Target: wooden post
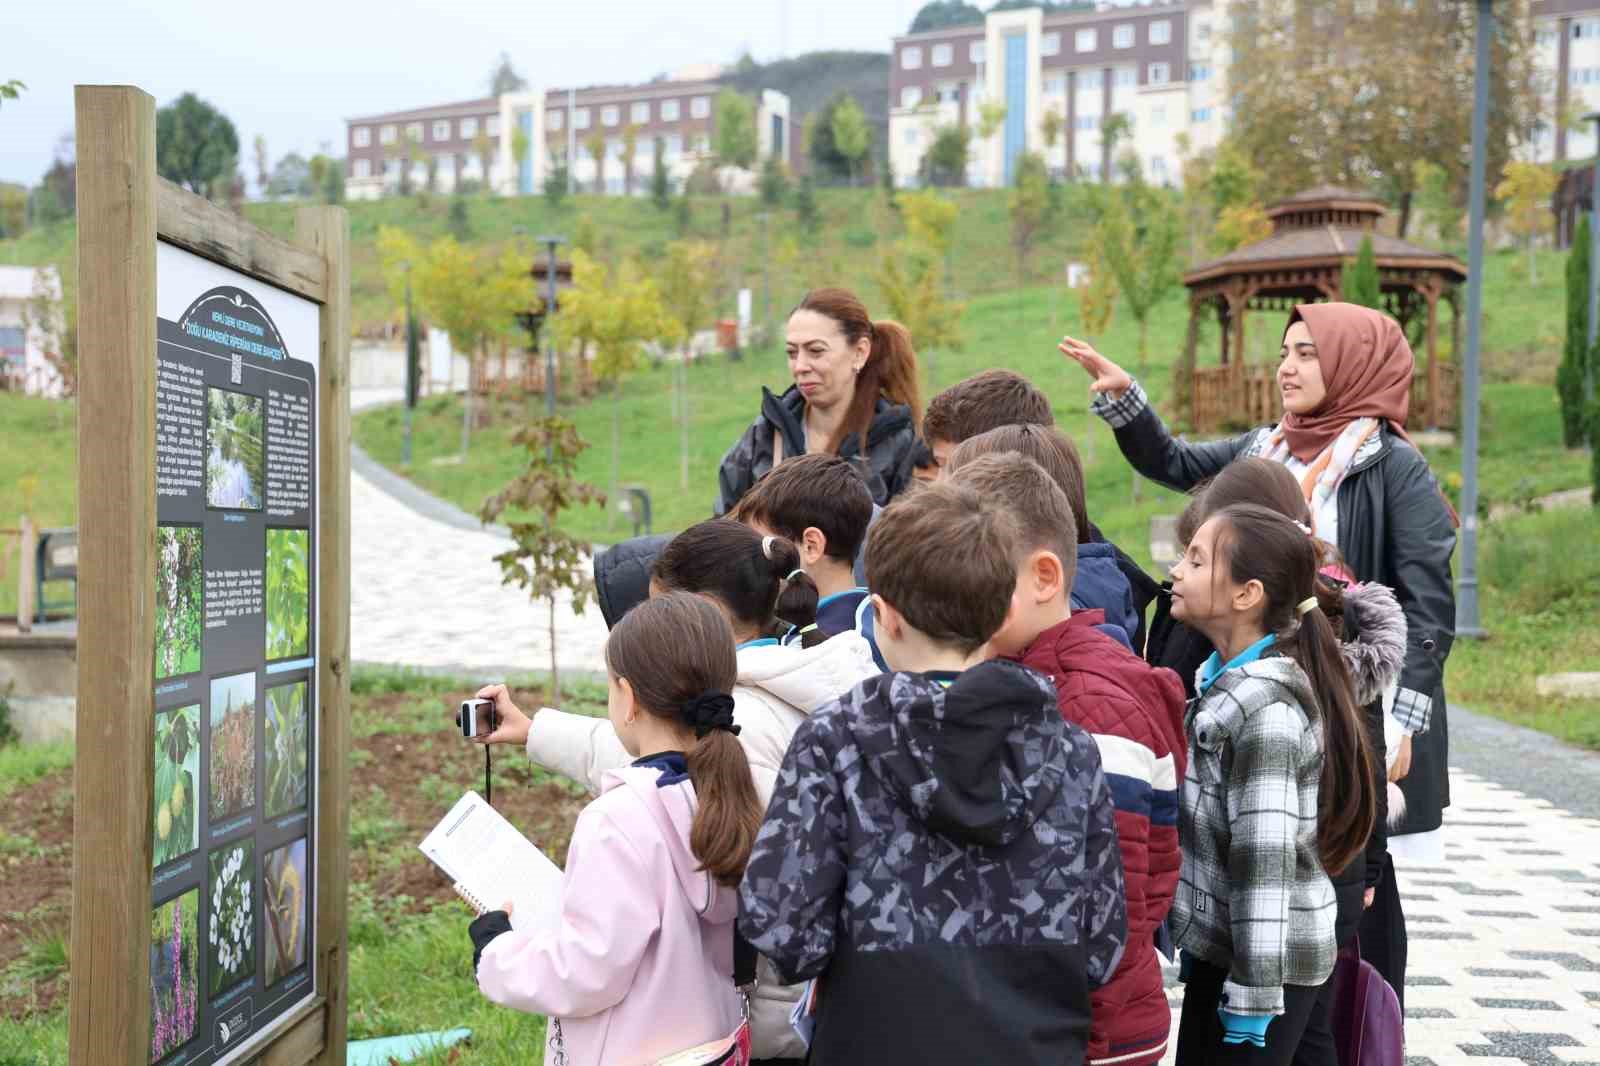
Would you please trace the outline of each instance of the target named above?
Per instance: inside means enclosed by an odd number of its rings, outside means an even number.
[[[20,632],[26,633],[31,631],[37,606],[36,596],[38,591],[35,581],[37,545],[36,532],[30,517],[24,514],[20,520],[18,588],[16,616],[17,627]]]
[[[154,98],[131,86],[79,86],[75,93],[77,160],[79,328],[79,645],[74,806],[73,880],[69,1014],[69,1061],[75,1066],[146,1066],[150,1051],[149,977],[154,707],[155,565],[156,132]]]
[[[1427,373],[1427,408],[1426,425],[1431,429],[1439,427],[1440,371],[1436,344],[1438,287],[1432,284],[1426,291],[1426,334],[1425,349],[1428,362]]]
[[[349,226],[344,210],[333,206],[301,208],[296,215],[296,241],[319,254],[327,264],[326,301],[321,305],[318,386],[320,511],[318,517],[318,628],[321,646],[317,664],[320,707],[318,758],[318,880],[316,988],[326,1000],[326,1030],[320,1053],[313,1061],[320,1066],[342,1066],[346,1060],[348,962],[346,932],[348,874],[350,703],[349,651],[350,553],[349,533],[351,428],[348,386],[350,331]]]

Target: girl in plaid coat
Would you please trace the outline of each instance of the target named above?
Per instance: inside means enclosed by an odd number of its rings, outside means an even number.
[[[1335,958],[1336,895],[1325,869],[1343,869],[1365,846],[1376,817],[1376,779],[1337,635],[1316,604],[1317,551],[1300,526],[1279,513],[1256,505],[1235,505],[1207,519],[1172,572],[1172,616],[1202,633],[1218,650],[1201,666],[1185,723],[1190,756],[1180,806],[1181,875],[1170,921],[1176,943],[1184,950],[1185,995],[1176,1053],[1179,1066],[1203,1063],[1290,1063]]]

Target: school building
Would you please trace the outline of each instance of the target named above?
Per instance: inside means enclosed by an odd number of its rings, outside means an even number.
[[[562,161],[570,161],[571,178],[577,190],[594,191],[597,177],[607,194],[647,192],[658,149],[675,187],[714,153],[715,97],[722,87],[710,70],[699,75],[631,85],[536,90],[346,120],[348,160],[347,195],[353,199],[370,199],[397,192],[408,158],[412,187],[424,187],[432,160],[436,190],[449,193],[465,181],[487,183],[501,195],[532,194],[541,190],[547,173]],[[791,166],[792,126],[788,96],[769,88],[756,96],[758,161],[774,154]],[[631,188],[625,190],[628,130],[634,138]],[[603,144],[598,161],[593,150]]]
[[[1531,6],[1537,58],[1540,68],[1551,78],[1553,98],[1547,120],[1534,133],[1534,158],[1540,162],[1555,162],[1592,157],[1597,149],[1593,122],[1582,122],[1570,129],[1555,120],[1558,115],[1577,117],[1600,111],[1600,3],[1595,0],[1535,0]]]

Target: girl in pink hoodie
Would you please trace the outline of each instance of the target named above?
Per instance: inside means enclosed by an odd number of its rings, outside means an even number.
[[[609,718],[633,763],[604,775],[600,796],[579,815],[570,846],[561,895],[513,930],[506,910],[487,912],[471,924],[478,984],[495,1003],[549,1016],[545,1061],[554,1063],[561,1045],[571,1066],[643,1064],[730,1034],[739,1026],[743,1009],[732,979],[736,891],[763,815],[733,717],[732,689],[738,673],[733,634],[723,614],[704,597],[669,592],[634,608],[611,630],[606,647]],[[509,703],[502,687],[493,698]]]

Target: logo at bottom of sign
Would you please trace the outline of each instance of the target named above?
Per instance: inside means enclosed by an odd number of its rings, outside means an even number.
[[[241,1040],[252,1029],[253,1011],[252,1001],[246,998],[236,1005],[227,1009],[223,1016],[216,1023],[216,1032],[215,1047],[222,1050]]]

